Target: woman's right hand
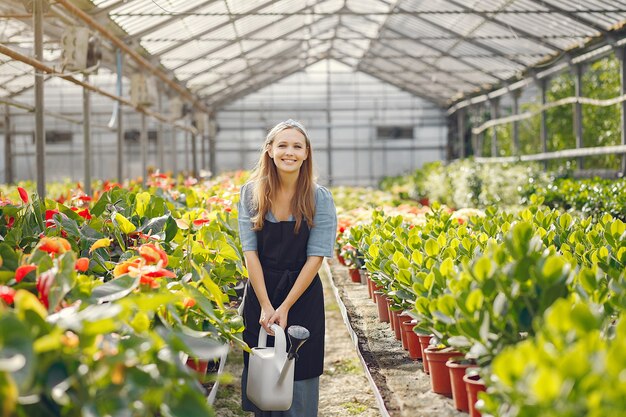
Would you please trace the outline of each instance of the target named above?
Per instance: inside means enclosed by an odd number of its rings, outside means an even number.
[[[268,334],[269,335],[274,336],[274,334],[273,330],[271,330],[269,323],[270,318],[274,315],[275,311],[274,307],[270,305],[261,308],[261,312],[260,316],[259,323],[265,330]]]

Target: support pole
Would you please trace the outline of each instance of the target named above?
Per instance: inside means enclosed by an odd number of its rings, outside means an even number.
[[[457,118],[458,134],[459,154],[459,158],[465,158],[465,109],[463,108],[457,111]]]
[[[326,64],[327,74],[327,104],[326,108],[327,124],[327,149],[328,181],[328,185],[331,186],[333,185],[333,178],[332,155],[332,131],[331,122],[332,124],[331,115],[331,81],[330,60],[327,60],[327,66]]]
[[[117,102],[117,142],[116,146],[117,166],[117,181],[122,183],[124,177],[123,168],[124,154],[123,156],[124,148],[124,143],[123,122],[122,118],[123,114],[123,110],[122,103]],[[120,49],[116,50],[117,72],[117,95],[122,96],[123,71],[122,73],[123,60],[123,56]]]
[[[583,147],[583,136],[582,113],[582,104],[577,102],[574,106],[574,134],[576,142],[576,149],[579,149]],[[575,77],[575,97],[582,97],[582,65],[579,64],[574,67]],[[579,157],[577,160],[577,170],[583,170],[583,158]]]
[[[620,60],[620,94],[622,95],[626,94],[626,48],[621,48],[616,51],[616,54]],[[626,145],[626,101],[622,101],[622,145]],[[622,177],[626,177],[626,154],[622,154],[622,161],[621,165],[620,170]]]
[[[147,179],[147,160],[148,142],[147,125],[146,116],[143,112],[141,115],[141,121],[140,144],[141,159],[142,165],[142,173],[141,171],[142,181],[143,185],[145,186]]]
[[[491,157],[498,157],[498,140],[497,127],[493,125],[492,129],[491,148]],[[499,98],[494,98],[490,100],[491,112],[491,119],[493,120],[499,118]]]
[[[157,130],[157,167],[160,171],[164,170],[164,131],[163,123],[159,122]],[[162,105],[162,90],[160,87],[157,92],[158,96],[158,112],[162,114],[163,110]]]
[[[12,137],[11,126],[10,107],[8,103],[5,106],[4,124],[5,132],[5,142],[4,146],[5,156],[5,184],[11,184],[14,182],[13,173]]]
[[[192,171],[191,176],[196,177],[198,176],[197,155],[197,138],[199,134],[193,133],[191,135],[191,153]]]
[[[176,127],[172,125],[172,132],[171,130],[172,136],[171,148],[172,158],[172,174],[174,178],[176,178],[178,173],[178,159],[177,140],[177,136]]]
[[[190,165],[189,152],[190,154],[189,145],[191,140],[190,135],[191,137],[191,133],[188,131],[186,131],[184,137],[184,149],[185,169],[185,173],[188,177],[191,168]]]
[[[545,109],[541,109],[541,117],[540,136],[542,153],[547,153],[547,115]],[[547,102],[546,90],[547,88],[547,79],[542,79],[539,83],[541,98],[541,105],[545,106]],[[543,163],[544,170],[547,170],[548,166],[548,162],[546,159]]]
[[[34,86],[35,98],[35,134],[36,156],[37,190],[40,199],[44,199],[46,194],[45,173],[45,140],[44,117],[44,73],[41,69],[35,68]],[[34,38],[34,51],[35,59],[43,62],[43,12],[44,0],[33,0],[33,16]]]
[[[90,117],[91,113],[90,98],[90,94],[89,89],[83,88],[83,151],[84,185],[84,192],[88,195],[92,195],[91,184],[91,140]],[[85,73],[84,78],[85,83],[89,83],[89,75]]]
[[[200,150],[201,157],[201,161],[200,170],[206,170],[206,141],[208,137],[209,121],[209,117],[207,113],[202,113],[203,127],[202,131],[200,132],[201,144],[201,152]]]
[[[216,116],[214,112],[210,112],[209,117],[209,168],[211,175],[211,177],[216,175],[217,171],[216,160],[216,143],[217,127]]]
[[[519,126],[519,121],[513,121],[513,144],[512,155],[520,155]],[[512,92],[513,106],[513,114],[518,116],[519,112],[519,99],[521,92],[520,90],[515,90]]]

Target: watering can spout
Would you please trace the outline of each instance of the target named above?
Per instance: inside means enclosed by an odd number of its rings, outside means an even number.
[[[287,331],[290,342],[290,348],[286,359],[282,369],[280,375],[278,382],[280,384],[288,373],[289,369],[294,366],[295,359],[299,358],[297,352],[303,344],[307,341],[310,336],[310,332],[306,328],[296,325],[288,327]]]

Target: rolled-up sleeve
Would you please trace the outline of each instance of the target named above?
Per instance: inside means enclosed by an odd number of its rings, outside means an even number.
[[[247,183],[241,188],[240,195],[240,199],[238,205],[238,226],[240,239],[243,251],[257,251],[257,241],[256,232],[252,228],[251,215],[250,211],[252,199],[251,190],[251,184]]]
[[[328,189],[320,186],[316,191],[316,201],[314,221],[314,226],[311,230],[307,247],[307,256],[312,256],[333,257],[334,245],[336,236],[337,222],[337,218],[336,211],[332,195]]]

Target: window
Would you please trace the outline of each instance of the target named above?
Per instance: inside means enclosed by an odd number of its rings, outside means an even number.
[[[56,143],[65,143],[72,142],[73,133],[71,131],[51,130],[47,130],[45,133],[45,142],[53,144]],[[34,134],[33,137],[34,139]]]
[[[377,126],[377,140],[392,140],[411,139],[415,138],[413,132],[414,130],[413,126]]]

